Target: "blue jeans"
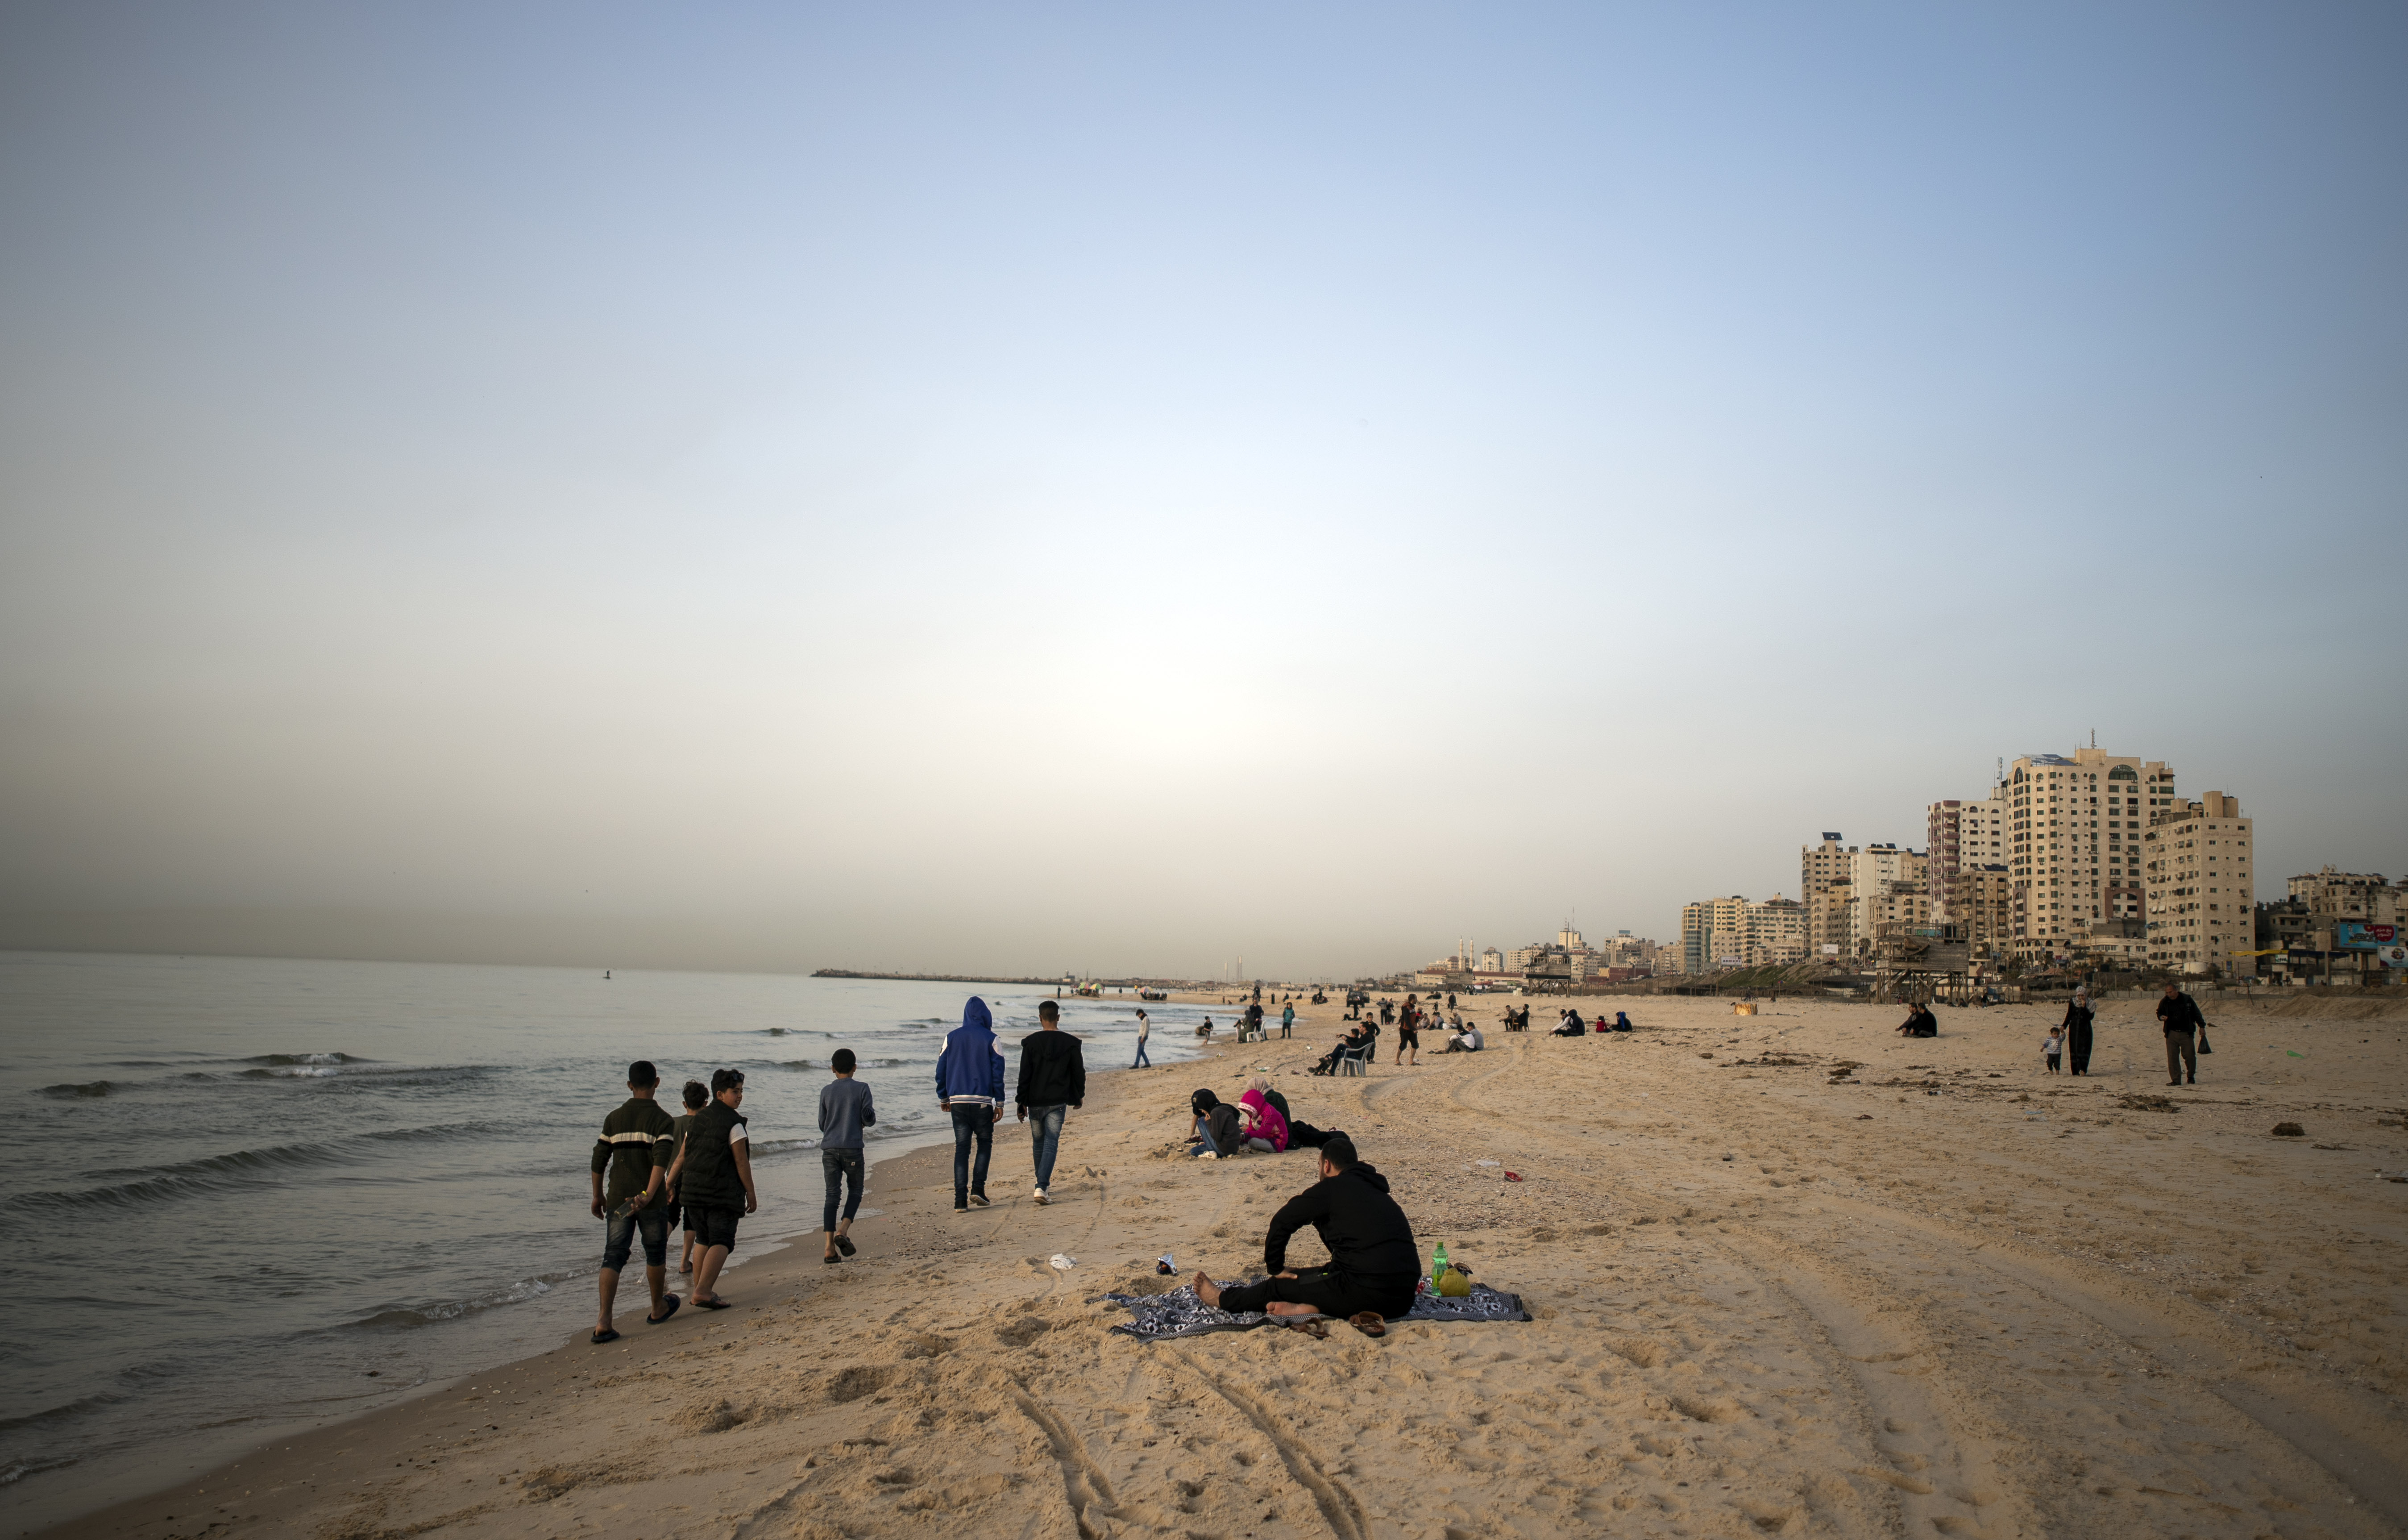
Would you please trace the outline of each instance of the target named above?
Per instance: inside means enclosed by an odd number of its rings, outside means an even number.
[[[995,1109],[982,1105],[950,1107],[954,1141],[953,1185],[956,1208],[966,1206],[968,1194],[974,1191],[982,1196],[991,1157]],[[975,1161],[973,1166],[970,1147],[975,1141]]]
[[[1136,1044],[1136,1056],[1132,1068],[1150,1067],[1150,1061],[1146,1050],[1146,1041],[1140,1038]]]
[[[859,1149],[823,1149],[821,1153],[825,1185],[823,1230],[834,1231],[838,1218],[839,1187],[848,1189],[841,1216],[848,1221],[856,1216],[862,1199],[865,1169],[864,1152]]]
[[[1066,1103],[1028,1108],[1032,1123],[1032,1138],[1035,1170],[1035,1185],[1040,1188],[1049,1187],[1058,1151],[1062,1129],[1068,1109]]]
[[[639,1232],[643,1244],[647,1267],[663,1267],[666,1263],[666,1250],[668,1232],[668,1216],[666,1203],[653,1202],[639,1211],[610,1215],[607,1220],[604,1271],[618,1272],[624,1268]]]

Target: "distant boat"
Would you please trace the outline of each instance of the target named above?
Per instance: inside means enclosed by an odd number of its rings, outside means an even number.
[[[606,969],[605,977],[606,981],[611,980],[611,971]]]
[[[1168,1000],[1168,991],[1151,990],[1140,988],[1140,997],[1142,1000],[1151,1001],[1163,1001]]]

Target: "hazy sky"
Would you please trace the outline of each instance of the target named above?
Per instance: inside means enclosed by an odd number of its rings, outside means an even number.
[[[1664,936],[1693,898],[1797,892],[1797,849],[1825,829],[1921,845],[1928,800],[1983,794],[1998,758],[2086,742],[2174,762],[2185,791],[2229,790],[2258,821],[2264,870],[2408,868],[2400,669],[2408,466],[2408,13],[2393,6],[1161,7],[155,5],[46,2],[0,9],[0,939],[681,964],[1352,974],[1581,925]]]

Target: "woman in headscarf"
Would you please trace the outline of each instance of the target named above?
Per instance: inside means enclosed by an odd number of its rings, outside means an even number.
[[[2086,989],[2077,989],[2071,1002],[2063,1024],[2071,1060],[2070,1071],[2074,1075],[2086,1075],[2093,1045],[2093,1023],[2095,1015]]]
[[[1282,1153],[1288,1147],[1289,1129],[1285,1115],[1268,1101],[1261,1081],[1257,1079],[1240,1097],[1240,1117],[1247,1144],[1262,1153]]]

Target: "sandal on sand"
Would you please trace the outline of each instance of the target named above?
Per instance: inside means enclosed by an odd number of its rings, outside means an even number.
[[[1349,1317],[1349,1323],[1368,1337],[1378,1338],[1383,1336],[1387,1331],[1383,1318],[1378,1312],[1367,1311],[1359,1312]]]
[[[840,1234],[835,1237],[835,1244],[838,1251],[847,1258],[856,1255],[857,1247],[847,1236]]]
[[[620,1335],[615,1330],[603,1329],[593,1331],[590,1340],[595,1345],[603,1345],[619,1339]]]
[[[1328,1334],[1328,1328],[1325,1318],[1318,1316],[1291,1320],[1285,1323],[1289,1330],[1308,1334],[1317,1340],[1326,1340]]]
[[[721,1298],[715,1297],[708,1301],[697,1299],[692,1302],[695,1307],[708,1310],[723,1310],[731,1308],[730,1303]]]
[[[824,1265],[839,1265],[843,1259],[841,1256],[834,1254],[824,1254],[823,1259]]]
[[[647,1324],[661,1324],[676,1314],[680,1308],[681,1302],[677,1294],[667,1294],[663,1297],[661,1313],[656,1316],[646,1316]]]

